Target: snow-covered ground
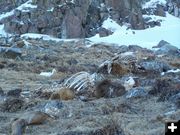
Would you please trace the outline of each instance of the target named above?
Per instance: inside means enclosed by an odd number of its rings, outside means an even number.
[[[44,34],[30,33],[25,33],[27,34],[23,34],[22,33],[21,38],[28,39],[28,38],[35,39],[42,39],[48,41],[48,40],[51,41],[57,41],[55,42],[64,41],[75,41],[78,39],[63,39],[57,38]]]
[[[114,21],[108,18],[105,22],[104,20],[103,26],[104,28],[109,29],[114,32],[113,34],[106,37],[99,37],[99,34],[98,34],[93,37],[92,37],[88,39],[95,43],[100,43],[102,42],[107,43],[111,43],[119,45],[138,45],[147,48],[151,49],[152,47],[156,45],[162,40],[164,40],[179,48],[180,48],[180,19],[171,15],[168,13],[166,13],[166,17],[154,16],[156,15],[144,16],[145,17],[152,17],[152,19],[156,20],[160,19],[161,21],[162,19],[161,26],[157,26],[152,28],[150,28],[143,30],[134,30],[128,29],[127,31],[127,26],[121,26],[119,25]]]
[[[164,5],[166,4],[166,0],[151,0],[142,5],[142,8],[155,8],[157,4]]]

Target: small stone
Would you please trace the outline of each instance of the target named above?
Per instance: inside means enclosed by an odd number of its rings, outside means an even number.
[[[2,88],[0,86],[0,96],[3,96],[4,94],[4,92]]]
[[[0,62],[0,69],[2,69],[6,66],[4,64]]]
[[[105,37],[113,34],[113,32],[109,30],[104,28],[100,28],[99,31],[99,36],[101,37]]]
[[[13,89],[15,90],[11,90],[7,92],[7,96],[18,97],[19,97],[21,92],[22,92],[22,89]]]
[[[0,53],[4,53],[4,54],[6,57],[15,59],[16,58],[19,56],[21,56],[22,52],[21,49],[17,48],[7,47],[0,47]]]
[[[133,88],[127,92],[129,93],[126,94],[126,98],[130,98],[134,97],[135,98],[139,97],[143,97],[147,95],[149,93],[145,91],[144,88],[140,87],[135,87],[137,88]]]
[[[17,47],[22,48],[25,44],[23,40],[18,41],[16,42],[17,46]]]
[[[2,105],[1,103],[1,107],[2,111],[12,112],[16,112],[16,111],[20,110],[24,103],[24,101],[23,100],[18,98],[9,97],[7,98],[6,99]]]

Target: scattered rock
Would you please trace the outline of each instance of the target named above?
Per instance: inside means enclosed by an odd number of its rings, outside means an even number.
[[[165,10],[164,12],[164,7],[161,5],[157,4],[156,11],[155,9],[154,14],[160,16],[165,17],[166,15]]]
[[[144,21],[142,15],[141,8],[141,3],[137,0],[132,1],[128,0],[129,1],[122,0],[118,1],[106,0],[105,2],[86,0],[87,1],[77,0],[73,2],[55,1],[48,1],[40,0],[35,2],[38,8],[28,8],[27,13],[22,10],[15,9],[14,14],[0,21],[4,23],[4,28],[7,32],[15,34],[34,33],[49,34],[56,37],[65,38],[80,38],[89,37],[94,35],[98,33],[97,29],[101,27],[103,21],[109,16],[118,23],[122,25],[122,22],[126,22],[131,24],[131,28],[136,29],[144,29]],[[103,36],[110,34],[112,32],[102,30],[100,35]],[[11,2],[9,5],[13,5]],[[4,6],[1,10],[3,11]],[[8,5],[4,7],[9,7]],[[112,10],[107,10],[110,9]]]
[[[177,94],[170,96],[168,100],[174,103],[175,103],[176,107],[179,108],[180,108],[180,93],[177,93]]]
[[[138,98],[146,96],[148,93],[149,92],[146,92],[144,88],[140,87],[135,87],[137,88],[133,88],[127,92],[126,97],[127,98]]]
[[[3,96],[4,94],[4,92],[2,88],[0,86],[0,96]]]
[[[22,89],[13,89],[15,90],[11,90],[7,92],[7,96],[18,97],[19,97],[22,91]]]
[[[17,47],[22,48],[25,44],[23,40],[18,41],[16,43]]]
[[[12,97],[7,97],[9,98],[6,98],[4,102],[2,102],[4,103],[0,105],[0,109],[3,111],[10,112],[15,112],[19,110],[20,110],[24,103],[25,102],[21,99]]]
[[[171,66],[166,63],[161,61],[155,61],[157,60],[153,61],[142,61],[139,63],[140,67],[146,71],[151,71],[153,74],[153,72],[156,73],[157,72],[158,73],[165,72],[171,69]]]
[[[0,62],[0,69],[2,69],[6,66],[4,64]]]
[[[153,48],[159,48],[155,53],[159,55],[164,54],[169,54],[173,55],[177,53],[178,53],[178,48],[163,40],[161,40],[158,45]]]
[[[174,95],[178,93],[180,86],[180,81],[178,80],[173,79],[175,78],[166,77],[163,77],[156,79],[156,81],[152,90],[148,92],[150,93],[149,94],[158,96],[160,101],[163,101],[168,100],[169,97]]]
[[[63,107],[63,103],[59,100],[48,100],[48,101],[44,103],[39,106],[38,104],[37,108],[39,109],[39,107],[41,111],[46,113],[52,116],[57,116],[57,118],[60,111]]]
[[[22,52],[19,48],[3,47],[0,47],[0,53],[3,53],[6,57],[15,59],[16,58],[19,56],[21,56]]]
[[[100,28],[99,31],[99,36],[101,37],[105,37],[110,35],[113,34],[112,31],[108,30],[104,28]]]

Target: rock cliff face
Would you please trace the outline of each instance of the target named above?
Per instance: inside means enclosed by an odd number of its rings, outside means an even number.
[[[141,8],[141,3],[137,0],[93,0],[95,1],[89,0],[76,0],[72,1],[52,0],[34,0],[30,2],[38,7],[31,9],[25,11],[17,9],[15,9],[13,15],[0,21],[5,24],[5,30],[10,33],[19,34],[23,34],[28,32],[32,32],[45,34],[49,34],[57,37],[64,38],[76,38],[80,37],[80,38],[93,36],[101,30],[100,27],[103,21],[109,17],[116,21],[117,23],[122,24],[125,22],[131,24],[131,28],[136,29],[144,29],[144,22],[142,17]],[[13,1],[18,4],[14,5],[12,2],[8,9],[1,10],[2,12],[9,11],[14,8],[26,1]],[[8,4],[8,1],[1,4],[3,5]]]
[[[85,0],[28,0],[8,0],[6,1],[0,1],[0,12],[11,12],[14,8],[14,13],[10,16],[3,19],[0,19],[0,23],[5,25],[5,31],[15,34],[33,33],[48,34],[56,37],[63,38],[81,38],[94,36],[95,34],[100,33],[100,36],[106,36],[112,33],[110,31],[106,30],[101,27],[103,21],[109,17],[114,20],[120,25],[127,24],[129,28],[134,29],[144,29],[150,27],[159,26],[161,22],[149,22],[149,20],[144,19],[142,15],[145,14],[153,14],[161,16],[165,16],[165,10],[172,14],[178,17],[180,16],[180,4],[179,0],[168,0],[168,4],[164,5],[157,4],[156,7],[142,9],[142,3],[148,0]],[[26,2],[31,5],[24,9],[16,8]]]

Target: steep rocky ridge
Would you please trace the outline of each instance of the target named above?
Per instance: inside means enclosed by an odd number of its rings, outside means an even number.
[[[110,17],[117,22],[122,25],[123,21],[131,24],[131,28],[136,29],[144,29],[144,22],[142,17],[141,6],[140,2],[137,0],[105,0],[93,1],[89,0],[83,1],[85,0],[66,1],[55,0],[49,1],[41,0],[35,1],[35,0],[31,2],[38,7],[25,12],[22,10],[15,10],[13,15],[0,21],[5,24],[5,30],[10,33],[19,34],[23,34],[29,32],[47,34],[62,38],[68,38],[87,37],[92,36],[99,32],[99,28],[104,20]]]
[[[24,3],[29,1],[26,0],[10,0],[6,1],[0,1],[0,12],[4,13],[9,12],[15,9],[13,14],[0,20],[0,23],[4,24],[5,32],[16,34],[33,33],[48,34],[56,37],[63,38],[81,38],[94,36],[95,34],[100,33],[100,35],[105,36],[111,34],[111,32],[101,28],[102,22],[109,17],[116,21],[118,24],[122,25],[127,24],[128,28],[135,29],[144,29],[149,27],[160,26],[161,21],[150,21],[146,18],[143,18],[143,14],[154,14],[160,16],[165,16],[165,10],[172,14],[178,17],[180,16],[179,4],[179,0],[169,0],[166,5],[158,4],[154,7],[143,8],[143,4],[148,0],[140,0],[142,1],[134,0],[85,0],[76,0],[72,1],[68,0],[30,0],[29,3],[35,6],[37,5],[37,8],[18,9],[17,7]]]

